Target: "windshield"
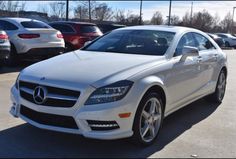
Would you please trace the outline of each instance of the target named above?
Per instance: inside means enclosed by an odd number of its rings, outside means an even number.
[[[175,34],[176,33],[170,32],[161,31],[149,30],[116,30],[100,38],[94,42],[87,46],[82,49],[88,51],[109,52],[122,53],[133,54],[150,55],[154,55],[161,56],[165,54],[171,43]]]

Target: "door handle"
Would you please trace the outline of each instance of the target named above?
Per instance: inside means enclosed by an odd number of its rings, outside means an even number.
[[[202,57],[200,56],[197,57],[197,62],[200,63],[202,62]]]
[[[217,60],[218,58],[218,54],[214,54],[213,58],[214,56],[214,60]]]

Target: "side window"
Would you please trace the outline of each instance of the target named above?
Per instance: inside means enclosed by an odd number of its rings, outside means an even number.
[[[202,35],[197,33],[193,33],[194,36],[197,42],[197,47],[200,51],[205,50],[215,49],[214,45],[208,40],[210,39],[208,39]]]
[[[178,44],[176,48],[175,55],[173,56],[177,56],[182,55],[184,47],[186,46],[197,47],[197,45],[195,39],[193,37],[192,33],[185,33],[187,34],[183,35]]]
[[[220,37],[223,38],[227,38],[227,36],[220,34],[216,34]]]
[[[4,20],[0,20],[0,29],[8,31],[12,30],[16,30],[19,28],[13,24],[9,22]]]
[[[75,33],[75,32],[71,26],[62,24],[52,24],[51,26],[56,29],[60,31],[62,32],[60,33]]]

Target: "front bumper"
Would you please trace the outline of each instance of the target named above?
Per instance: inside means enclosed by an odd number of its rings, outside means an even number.
[[[134,116],[135,114],[133,109],[133,105],[130,103],[123,103],[115,102],[107,104],[100,104],[98,108],[96,105],[86,106],[78,106],[78,103],[74,106],[70,108],[63,108],[43,106],[37,105],[25,100],[19,96],[19,91],[13,86],[11,90],[11,94],[12,106],[10,112],[14,117],[19,117],[25,121],[39,128],[68,133],[79,134],[83,135],[85,137],[99,139],[103,139],[107,140],[124,138],[129,137],[133,135],[132,129]],[[79,129],[73,128],[69,128],[54,126],[37,122],[29,118],[24,115],[22,115],[21,111],[22,105],[36,112],[42,113],[46,113],[50,115],[60,115],[70,117],[72,117],[76,123]],[[110,130],[92,130],[91,124],[90,126],[87,120],[96,121],[115,121],[119,126],[119,128]],[[118,114],[126,112],[132,112],[130,118],[120,118]]]

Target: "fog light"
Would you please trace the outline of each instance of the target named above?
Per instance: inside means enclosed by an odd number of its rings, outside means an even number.
[[[115,122],[117,121],[101,121],[87,120],[88,124],[92,130],[97,130],[97,131],[101,130],[99,131],[104,130],[111,130],[118,129],[119,127],[119,125]]]

